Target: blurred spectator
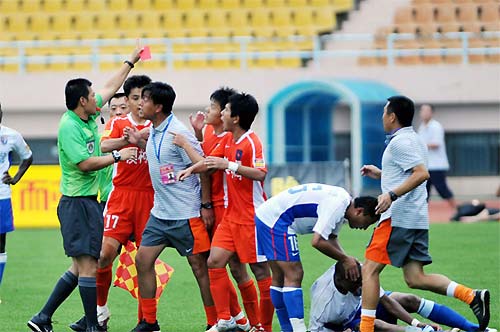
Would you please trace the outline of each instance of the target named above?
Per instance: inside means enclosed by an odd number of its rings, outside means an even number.
[[[446,149],[444,137],[444,130],[441,124],[432,118],[434,110],[432,105],[428,104],[423,104],[420,109],[420,115],[421,123],[418,129],[418,133],[428,148],[428,169],[430,177],[427,181],[427,185],[428,199],[430,195],[431,186],[434,186],[441,197],[446,200],[451,208],[456,209],[456,203],[454,199],[453,194],[449,188],[446,181],[446,173],[450,167],[446,153]]]

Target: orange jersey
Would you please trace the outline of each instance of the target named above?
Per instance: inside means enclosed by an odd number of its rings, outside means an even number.
[[[125,187],[128,189],[150,189],[152,187],[145,150],[132,144],[130,144],[125,147],[138,147],[138,152],[136,161],[128,160],[119,162],[114,164],[113,177],[113,187]],[[109,135],[103,137],[102,139],[121,138],[126,127],[134,127],[138,130],[151,126],[151,123],[148,119],[144,125],[138,125],[132,118],[131,114],[125,115],[127,116],[114,118],[111,124]]]
[[[226,169],[226,181],[228,202],[224,219],[239,224],[254,225],[254,219],[255,209],[267,199],[264,192],[263,182],[252,180]],[[216,148],[212,151],[211,156],[222,157],[229,161],[238,163],[240,165],[259,169],[267,173],[263,152],[262,145],[257,135],[251,129],[239,138],[238,142],[234,142],[232,134],[228,133]]]
[[[214,206],[223,206],[225,203],[224,184],[223,186],[224,171],[218,170],[211,175],[211,199]],[[209,155],[214,149],[223,139],[223,138],[229,134],[226,132],[216,135],[212,126],[208,124],[205,129],[204,136],[204,140],[202,146],[205,155]]]

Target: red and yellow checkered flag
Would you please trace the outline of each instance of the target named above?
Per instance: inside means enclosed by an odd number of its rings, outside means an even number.
[[[137,272],[135,264],[135,257],[137,252],[137,248],[134,242],[129,242],[122,249],[119,259],[119,263],[117,268],[113,285],[129,291],[134,298],[138,298],[138,283]],[[157,286],[156,297],[159,300],[160,296],[174,271],[172,267],[159,259],[157,259],[155,263],[156,279]]]

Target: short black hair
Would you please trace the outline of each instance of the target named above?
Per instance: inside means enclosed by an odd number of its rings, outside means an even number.
[[[210,96],[210,100],[212,100],[216,102],[220,105],[221,109],[225,109],[224,108],[228,102],[230,96],[231,96],[237,93],[237,91],[231,88],[227,87],[222,87],[214,91]]]
[[[415,110],[414,103],[411,99],[405,96],[393,96],[387,99],[389,102],[387,108],[388,113],[394,113],[399,123],[403,127],[407,127],[412,125],[413,118]]]
[[[127,79],[124,83],[123,87],[125,95],[128,97],[130,94],[132,89],[137,88],[142,88],[152,82],[151,78],[145,75],[134,75],[127,78]]]
[[[258,112],[259,108],[258,104],[256,100],[252,95],[244,93],[238,93],[229,97],[228,103],[232,104],[231,105],[231,117],[239,116],[239,126],[245,130],[249,130]]]
[[[93,85],[90,81],[84,78],[76,78],[78,79],[73,79],[67,82],[65,89],[65,97],[66,105],[67,109],[72,110],[77,109],[79,101],[81,97],[88,99],[89,95],[89,88]]]
[[[110,107],[111,101],[112,99],[125,97],[126,95],[125,93],[121,92],[115,94],[109,99],[108,103],[108,107]]]
[[[171,113],[176,96],[174,89],[168,84],[161,82],[153,82],[143,87],[142,92],[142,98],[145,94],[147,92],[153,103],[157,105],[159,104],[163,105],[162,112],[166,114],[170,114]]]
[[[357,208],[362,207],[364,210],[363,215],[367,215],[371,217],[373,221],[377,221],[380,217],[381,216],[374,211],[376,211],[376,207],[378,204],[378,200],[376,197],[368,196],[359,196],[361,197],[356,197],[354,200],[354,207]]]

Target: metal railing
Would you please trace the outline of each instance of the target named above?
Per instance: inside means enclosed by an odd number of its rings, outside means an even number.
[[[237,60],[241,69],[248,69],[250,60],[259,59],[273,59],[296,58],[304,60],[312,60],[314,66],[321,66],[320,59],[330,58],[355,57],[368,56],[382,58],[387,58],[388,65],[394,65],[396,57],[441,55],[442,56],[462,56],[462,64],[468,64],[470,55],[500,55],[500,31],[480,33],[458,32],[441,34],[437,33],[424,38],[438,40],[461,40],[461,47],[449,48],[429,48],[423,47],[406,49],[394,46],[398,41],[409,40],[422,40],[420,36],[413,34],[388,34],[385,38],[385,48],[373,49],[373,42],[381,38],[372,34],[336,34],[310,37],[300,36],[293,36],[286,38],[226,37],[168,38],[156,38],[142,39],[143,45],[155,45],[154,54],[154,60],[164,62],[166,69],[173,70],[175,61],[206,60]],[[69,64],[84,63],[91,64],[93,70],[98,71],[102,62],[110,62],[123,60],[123,54],[111,54],[102,48],[113,46],[128,46],[132,49],[136,42],[136,39],[95,39],[89,40],[18,41],[0,41],[0,65],[17,65],[19,73],[24,73],[28,64],[53,64],[58,63]],[[181,45],[211,44],[216,45],[224,44],[236,46],[233,51],[206,51],[183,53],[175,49]],[[307,43],[311,47],[306,50],[295,49],[269,50],[250,50],[257,48],[258,43],[281,43],[279,42],[298,43]],[[328,42],[354,42],[362,44],[362,48],[350,47],[338,49],[325,49],[323,45]],[[470,47],[471,38],[493,41],[493,47]],[[47,55],[27,54],[27,49],[33,49],[50,48],[51,52]],[[83,50],[81,53],[75,52],[71,54],[52,54],[69,47]]]

